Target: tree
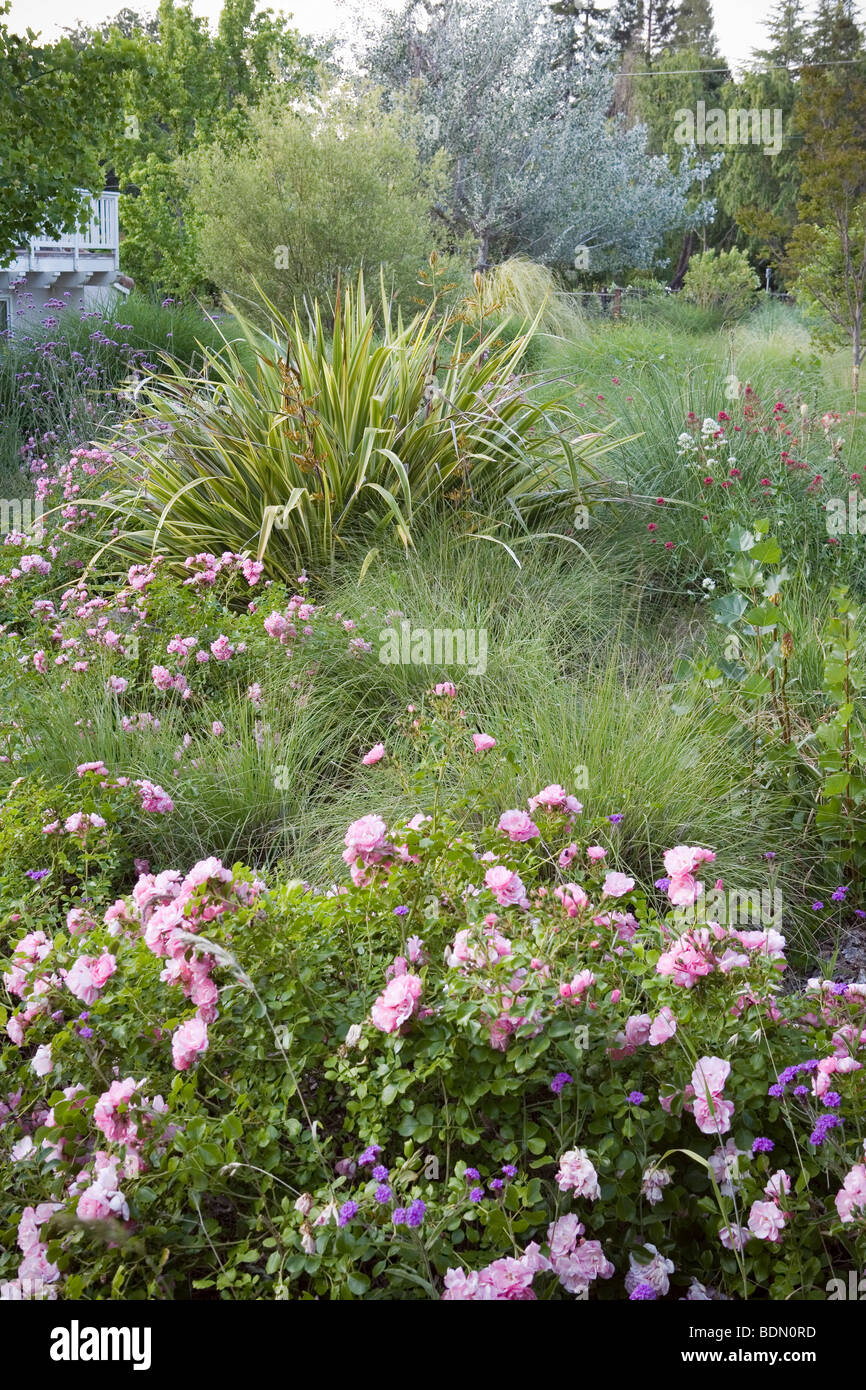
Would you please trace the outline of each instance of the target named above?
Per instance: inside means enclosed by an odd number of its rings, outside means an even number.
[[[250,112],[246,131],[229,147],[216,143],[201,147],[182,161],[179,167],[188,190],[186,202],[195,215],[201,264],[208,277],[233,299],[257,303],[260,289],[283,311],[306,296],[324,299],[334,290],[338,277],[351,278],[362,265],[376,271],[384,263],[387,284],[404,293],[416,287],[418,273],[434,245],[430,214],[431,191],[424,184],[411,122],[401,112],[383,113],[378,96],[368,95],[359,100],[331,95],[317,100],[304,110],[293,110],[273,94]]]
[[[793,113],[797,88],[792,75],[784,67],[747,72],[739,82],[726,84],[722,92],[722,105],[728,110],[768,112],[782,144],[776,152],[768,152],[763,143],[735,143],[727,149],[717,183],[719,203],[723,212],[738,223],[752,252],[763,253],[768,237],[778,242],[787,241],[797,220],[797,206],[800,188],[799,139],[793,130]]]
[[[225,0],[215,34],[210,31],[206,19],[194,16],[189,0],[160,0],[155,39],[147,21],[131,11],[121,11],[126,26],[134,28],[138,60],[127,74],[123,95],[124,118],[112,150],[112,160],[122,187],[132,195],[125,200],[124,239],[121,250],[122,265],[140,284],[183,296],[203,288],[204,278],[197,259],[194,216],[185,204],[185,191],[174,162],[204,143],[235,137],[244,129],[248,108],[268,92],[279,91],[288,99],[312,87],[316,65],[303,42],[283,17],[266,10],[254,14],[255,0]],[[113,46],[123,42],[119,30],[111,29],[108,43]]]
[[[0,4],[0,138],[0,261],[41,231],[55,236],[75,225],[87,204],[81,190],[94,195],[104,187],[103,157],[121,125],[120,77],[132,56],[124,40],[110,49],[98,38],[86,53],[78,52],[66,37],[54,45],[37,45],[37,35],[29,28],[23,37],[10,32],[2,17],[9,12],[8,0]]]
[[[754,50],[754,58],[761,64],[769,68],[773,66],[798,67],[807,55],[807,29],[804,16],[802,0],[778,0],[777,5],[765,22],[765,27],[768,31],[769,45],[765,48]]]
[[[688,49],[699,53],[701,58],[719,58],[718,44],[714,29],[712,13],[709,0],[681,0],[673,25],[672,46],[676,49]]]
[[[554,61],[570,73],[576,69],[580,72],[589,71],[610,53],[610,44],[608,34],[608,11],[595,5],[592,0],[553,0],[550,7],[555,19],[559,50]]]
[[[848,26],[848,6],[838,3],[830,15],[830,5],[821,6],[819,25],[827,15],[851,61],[831,67],[809,66],[802,71],[794,117],[795,125],[802,134],[800,169],[802,181],[798,220],[782,260],[793,276],[797,293],[821,308],[832,326],[850,344],[853,393],[858,393],[860,369],[864,354],[863,312],[866,289],[866,57],[858,31],[856,46]]]
[[[478,267],[518,251],[546,262],[571,265],[578,245],[589,249],[591,271],[627,266],[650,267],[665,232],[688,221],[685,208],[691,175],[647,154],[645,128],[608,119],[614,79],[601,65],[576,75],[557,63],[558,37],[550,10],[539,13],[532,0],[450,0],[426,7],[423,29],[418,26],[418,7],[409,2],[373,36],[366,57],[372,75],[387,89],[404,92],[430,132],[427,153],[441,145],[450,159],[448,194],[436,205],[436,213],[456,241],[471,235],[477,248]]]
[[[854,16],[853,0],[819,0],[814,21],[809,29],[808,56],[813,64],[825,62],[835,64],[854,59],[862,50],[862,38]]]

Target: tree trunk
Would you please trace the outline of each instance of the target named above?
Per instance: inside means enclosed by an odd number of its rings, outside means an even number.
[[[476,269],[477,272],[485,272],[488,268],[489,242],[489,234],[485,231],[479,236],[478,255]]]
[[[679,290],[682,286],[683,281],[688,268],[689,262],[694,246],[694,232],[688,232],[685,236],[676,269],[668,287],[674,291]]]

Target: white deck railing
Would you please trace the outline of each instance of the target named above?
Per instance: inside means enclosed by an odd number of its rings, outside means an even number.
[[[31,239],[24,253],[28,255],[30,270],[39,269],[38,255],[55,252],[72,255],[73,268],[78,268],[80,253],[99,251],[113,257],[115,269],[119,264],[119,243],[118,192],[107,191],[93,199],[90,220],[83,230],[64,232],[58,238],[40,234]]]

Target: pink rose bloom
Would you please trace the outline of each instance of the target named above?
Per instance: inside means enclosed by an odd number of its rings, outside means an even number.
[[[748,950],[767,956],[771,959],[784,959],[785,937],[773,929],[766,929],[761,931],[737,931],[733,933]]]
[[[866,1215],[866,1164],[856,1164],[845,1177],[842,1188],[836,1195],[835,1202],[840,1221],[848,1223]]]
[[[590,970],[584,969],[569,982],[560,985],[559,992],[561,998],[565,999],[580,998],[585,991],[595,984],[595,976]]]
[[[720,1227],[719,1236],[723,1247],[729,1250],[741,1251],[750,1238],[750,1232],[744,1226],[735,1225]]]
[[[678,846],[664,853],[664,864],[667,874],[672,878],[690,874],[701,862],[713,863],[716,857],[713,852],[697,846]]]
[[[523,902],[526,897],[525,886],[517,873],[500,864],[493,867],[486,872],[484,881],[485,885],[493,894],[500,906],[507,906]]]
[[[691,1084],[697,1095],[705,1095],[707,1091],[714,1096],[721,1095],[731,1071],[731,1064],[722,1058],[705,1056],[698,1060],[691,1077]]]
[[[168,668],[161,665],[155,665],[152,669],[152,678],[157,689],[164,691],[173,688],[174,678]]]
[[[511,954],[511,944],[493,928],[487,928],[483,935],[483,945],[478,942],[478,932],[472,929],[463,929],[457,932],[453,945],[447,957],[447,962],[450,967],[469,965],[481,968]]]
[[[51,1043],[39,1046],[31,1062],[32,1068],[38,1077],[43,1077],[47,1075],[52,1071],[53,1065]]]
[[[602,891],[602,896],[617,898],[626,895],[635,887],[635,879],[618,872],[608,872],[605,878]]]
[[[83,908],[72,908],[67,912],[66,923],[67,929],[72,936],[81,936],[85,934],[95,925],[93,920]]]
[[[111,1206],[105,1192],[99,1184],[94,1183],[83,1192],[79,1199],[76,1209],[76,1214],[80,1220],[104,1220],[111,1216],[112,1212]]]
[[[235,650],[231,645],[228,639],[225,635],[221,634],[214,642],[210,644],[210,650],[216,660],[221,661],[229,660],[234,654]]]
[[[103,988],[108,979],[115,973],[117,968],[116,959],[112,954],[104,953],[95,960],[89,969],[95,985],[99,989]]]
[[[379,762],[385,756],[385,746],[380,742],[372,747],[362,758],[362,764],[366,766],[371,766]]]
[[[481,752],[486,751],[492,748],[496,745],[496,741],[492,736],[482,733],[474,733],[473,738],[474,748],[476,752]]]
[[[774,1201],[762,1201],[758,1200],[752,1203],[748,1220],[748,1228],[757,1239],[767,1241],[771,1243],[779,1243],[781,1239],[781,1233],[786,1223],[786,1214],[782,1212]]]
[[[558,784],[550,784],[528,800],[529,809],[533,812],[540,806],[548,810],[557,810],[564,809],[568,795],[563,787]]]
[[[719,1096],[712,1097],[711,1102],[704,1098],[696,1096],[693,1103],[693,1112],[695,1120],[701,1132],[710,1135],[721,1135],[729,1132],[731,1127],[731,1119],[735,1108],[733,1103]]]
[[[634,1254],[630,1254],[630,1268],[625,1280],[625,1288],[630,1295],[639,1284],[648,1284],[660,1296],[665,1296],[670,1289],[669,1275],[674,1272],[675,1267],[673,1262],[661,1255],[653,1244],[647,1243],[643,1249],[653,1251],[653,1257],[648,1263],[642,1263]]]
[[[556,1181],[561,1191],[572,1191],[577,1195],[594,1201],[601,1197],[597,1173],[585,1149],[578,1148],[565,1152],[560,1158]]]
[[[412,973],[406,973],[391,980],[372,1006],[371,1013],[372,1022],[382,1032],[393,1033],[406,1022],[415,1013],[423,987],[421,979]]]
[[[600,846],[589,846],[586,852],[588,858],[593,861],[599,861],[605,858],[607,853],[606,849]]]
[[[448,681],[436,685],[434,688],[435,695],[442,697],[454,698],[456,695],[456,688],[452,682]]]
[[[208,1044],[207,1026],[200,1018],[194,1017],[178,1027],[172,1037],[172,1053],[174,1066],[178,1070],[187,1070],[197,1055],[207,1050]]]
[[[342,858],[348,863],[353,862],[357,857],[384,850],[387,846],[386,837],[387,828],[383,819],[376,815],[367,815],[352,823],[346,832],[345,839],[346,850]]]
[[[645,1044],[649,1039],[652,1020],[648,1014],[633,1016],[628,1019],[625,1026],[625,1037],[627,1043],[631,1048]]]
[[[498,824],[498,829],[509,837],[512,842],[524,842],[539,836],[540,832],[527,812],[517,809],[507,811],[501,815]]]
[[[560,869],[565,870],[569,868],[571,863],[578,852],[578,845],[573,842],[564,848],[560,854],[558,861]]]
[[[659,1013],[652,1022],[648,1036],[649,1043],[653,1046],[659,1046],[671,1038],[676,1033],[677,1025],[675,1017],[668,1006],[663,1006]]]
[[[109,977],[116,969],[115,957],[108,955],[99,958],[83,956],[78,958],[65,976],[65,984],[72,994],[88,1006],[95,1001],[101,989]]]
[[[687,906],[692,904],[703,894],[703,884],[688,873],[672,876],[667,892],[671,903],[676,906]]]
[[[766,1196],[779,1200],[791,1193],[791,1179],[784,1170],[777,1170],[768,1180],[764,1190]]]

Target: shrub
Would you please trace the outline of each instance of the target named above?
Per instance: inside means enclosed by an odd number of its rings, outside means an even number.
[[[352,278],[363,265],[385,265],[388,285],[408,296],[432,246],[428,194],[412,139],[401,116],[383,113],[372,97],[355,103],[347,98],[330,97],[324,108],[293,109],[272,101],[251,112],[244,138],[234,146],[214,145],[190,157],[183,165],[195,214],[201,263],[206,275],[233,299],[261,314],[261,292],[288,315],[296,304],[332,294],[339,278]]]
[[[707,251],[691,259],[683,284],[682,294],[685,299],[703,309],[718,311],[726,320],[737,319],[751,306],[755,292],[759,289],[760,283],[744,253],[735,248],[726,252]]]
[[[349,882],[324,892],[296,882],[268,887],[251,871],[209,858],[191,868],[141,872],[132,892],[110,905],[97,890],[71,907],[65,929],[50,928],[37,885],[7,950],[8,1038],[3,1118],[11,1153],[0,1200],[4,1297],[26,1296],[32,1278],[43,1296],[187,1298],[209,1288],[226,1298],[332,1298],[810,1298],[866,1255],[862,1026],[866,987],[812,983],[806,993],[782,990],[786,941],[769,919],[748,930],[707,920],[698,874],[714,853],[682,844],[664,855],[665,879],[643,890],[628,873],[612,818],[582,826],[580,802],[554,784],[477,830],[435,804],[398,824],[368,812],[345,832]],[[427,696],[414,724],[432,765],[500,756],[476,751],[451,686]],[[86,846],[97,884],[110,833],[87,813],[91,798],[129,795],[97,769],[81,779],[81,814],[52,831],[57,849]]]

